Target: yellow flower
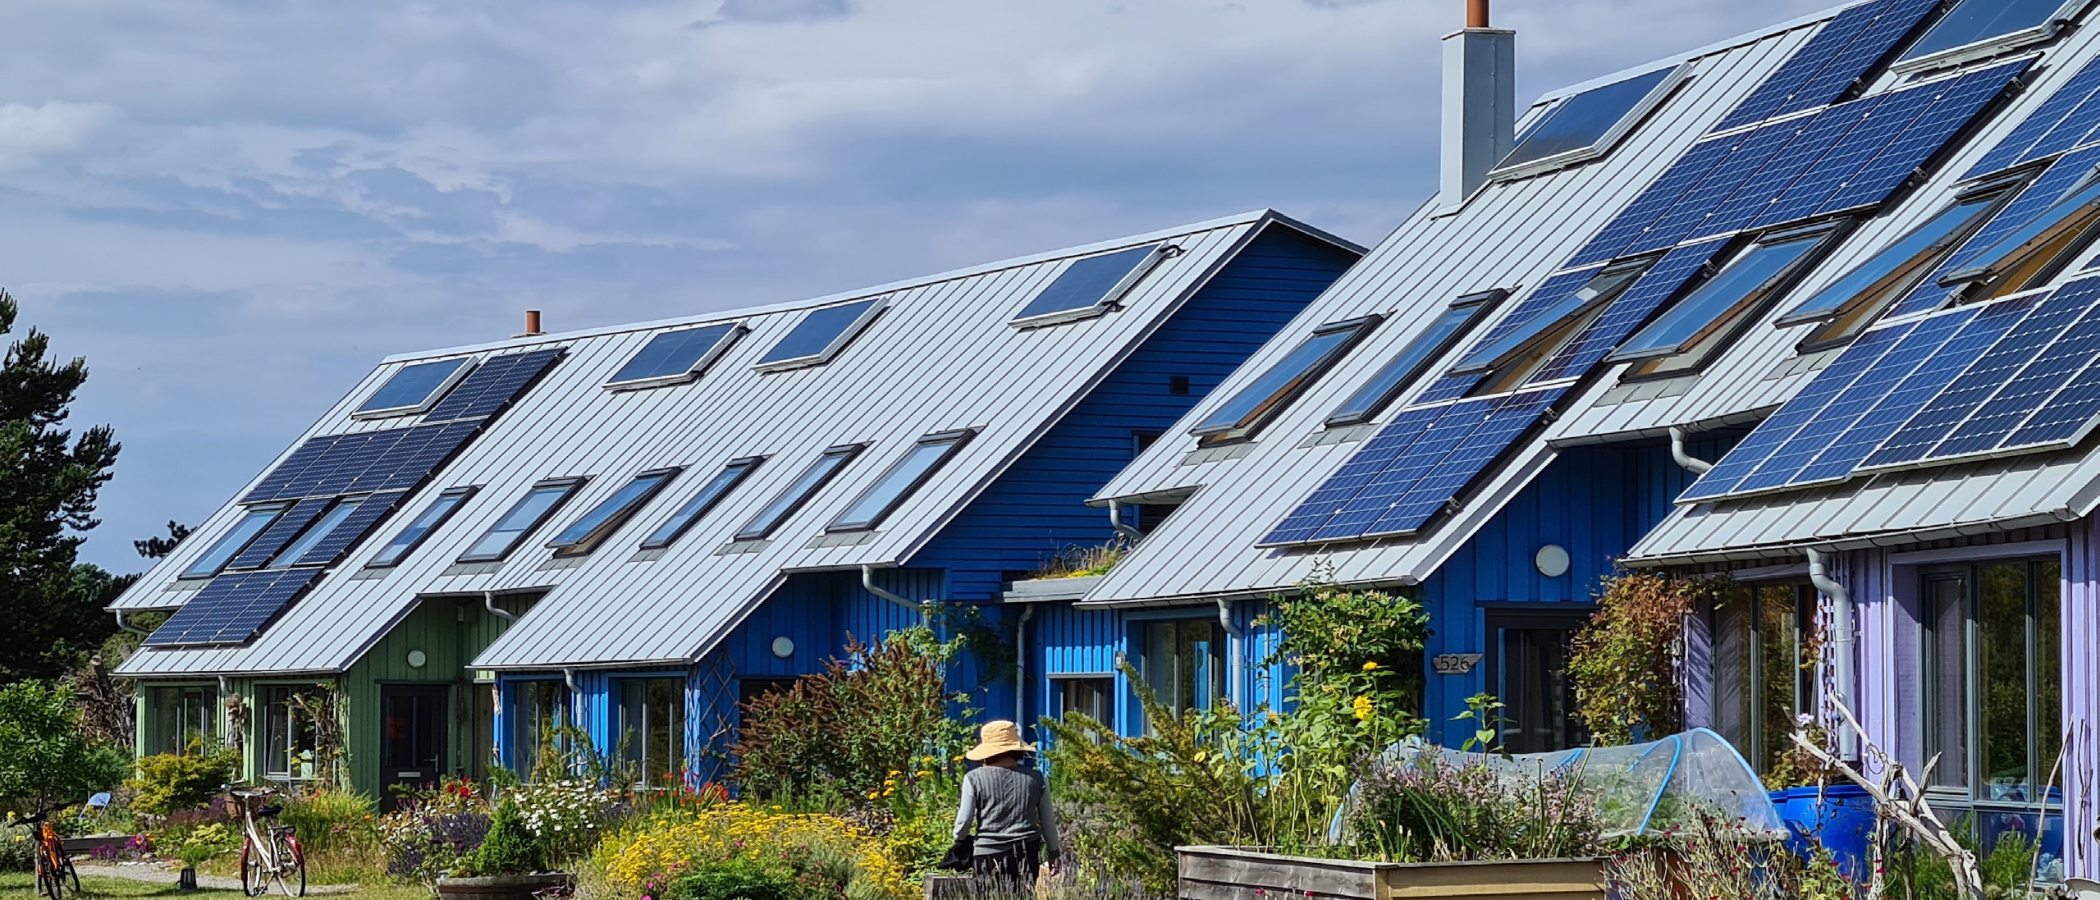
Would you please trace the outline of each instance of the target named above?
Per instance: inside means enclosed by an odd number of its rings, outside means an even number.
[[[1352,703],[1354,715],[1359,720],[1367,720],[1373,713],[1373,703],[1368,696],[1358,695]]]
[[[1378,664],[1374,661],[1366,661],[1362,667],[1362,671],[1373,671],[1378,668]]]

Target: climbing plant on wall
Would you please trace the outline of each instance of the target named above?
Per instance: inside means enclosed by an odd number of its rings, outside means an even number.
[[[1622,572],[1605,578],[1597,595],[1598,609],[1574,638],[1568,671],[1576,692],[1578,712],[1599,745],[1627,745],[1640,736],[1659,737],[1682,731],[1684,718],[1683,675],[1686,625],[1695,611],[1708,607],[1727,592],[1731,582],[1721,577],[1686,578],[1651,572]]]

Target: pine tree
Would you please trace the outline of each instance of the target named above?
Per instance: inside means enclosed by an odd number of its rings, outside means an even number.
[[[11,344],[0,364],[0,620],[9,623],[9,640],[0,641],[0,681],[56,677],[66,671],[114,631],[114,621],[101,607],[112,598],[110,575],[92,567],[75,565],[83,533],[99,524],[93,515],[99,490],[110,478],[120,448],[111,429],[100,425],[75,436],[65,425],[76,393],[89,375],[84,358],[60,363],[48,357],[49,337],[33,329]],[[16,301],[0,290],[0,334],[12,333],[18,311]]]

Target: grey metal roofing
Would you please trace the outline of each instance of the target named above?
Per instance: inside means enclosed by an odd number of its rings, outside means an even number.
[[[1812,324],[1783,329],[1770,324],[1796,301],[1784,300],[1695,377],[1621,385],[1615,370],[1593,384],[1544,432],[1484,479],[1455,514],[1419,538],[1320,547],[1317,552],[1259,548],[1256,542],[1343,463],[1374,427],[1343,435],[1323,428],[1322,419],[1458,295],[1498,287],[1535,287],[1841,8],[1630,72],[1692,60],[1694,80],[1602,161],[1521,181],[1492,183],[1454,214],[1440,215],[1433,201],[1410,218],[1098,495],[1094,502],[1187,499],[1185,505],[1125,558],[1087,597],[1088,604],[1174,603],[1218,596],[1258,595],[1289,587],[1325,565],[1344,582],[1406,584],[1424,580],[1553,460],[1557,447],[1659,437],[1677,425],[1699,430],[1757,421],[1799,390],[1827,359],[1794,352]],[[2019,461],[1883,479],[1866,488],[1809,495],[1807,509],[1772,500],[1718,509],[1680,510],[1634,551],[1644,556],[1686,558],[1798,541],[1908,531],[2031,524],[2034,518],[2091,512],[2100,463],[2060,459]],[[1859,228],[1788,295],[1805,298],[1938,211],[1971,165],[2100,50],[2100,29],[2078,29],[2049,46],[2026,91],[1973,136],[1926,182]],[[1187,429],[1321,325],[1373,312],[1391,317],[1249,447],[1231,453],[1192,454]],[[1885,73],[1869,91],[1889,90],[1903,77]],[[1394,403],[1375,423],[1387,423],[1403,403]],[[1523,300],[1521,288],[1503,311]]]
[[[488,593],[548,593],[476,663],[491,668],[690,660],[702,652],[790,571],[900,564],[1041,435],[1256,234],[1269,227],[1292,228],[1355,250],[1359,248],[1265,210],[1193,225],[811,300],[689,318],[390,357],[315,423],[309,436],[386,427],[349,417],[366,393],[405,364],[469,353],[564,347],[569,356],[449,464],[365,545],[253,642],[243,647],[157,650],[135,654],[121,672],[130,675],[341,670],[411,610],[418,596]],[[541,545],[555,526],[546,526],[506,562],[482,567],[456,566],[454,559],[534,482],[552,476],[592,476],[556,521],[579,515],[641,471],[668,465],[689,467],[602,550],[581,559],[552,561]],[[1120,312],[1048,328],[1017,330],[1007,320],[1073,258],[1161,240],[1182,247],[1124,298]],[[973,426],[981,433],[860,543],[819,540],[824,526],[923,434]],[[752,330],[695,383],[615,393],[601,384],[651,337],[667,329],[738,320]],[[879,295],[890,296],[890,308],[843,353],[823,367],[756,373],[751,365],[811,308]],[[872,446],[763,545],[717,556],[734,531],[825,447],[846,441]],[[772,457],[681,540],[663,552],[635,553],[640,538],[731,458],[764,454]],[[357,568],[384,539],[446,487],[479,484],[483,489],[397,568],[363,573]],[[119,609],[165,608],[187,595],[168,591],[177,574],[231,524],[239,510],[229,503],[117,602]]]

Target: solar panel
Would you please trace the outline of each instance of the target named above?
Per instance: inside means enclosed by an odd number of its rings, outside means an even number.
[[[1728,130],[1766,120],[1779,114],[1781,107],[1861,34],[1894,0],[1856,6],[1841,13],[1820,29],[1718,124],[1715,130]]]
[[[1767,125],[1748,133],[1744,141],[1662,217],[1626,250],[1630,255],[1668,248],[1689,237],[1711,233],[1702,224],[1722,205],[1741,190],[1751,177],[1808,123],[1804,120],[1792,120]]]
[[[1472,482],[1510,452],[1522,435],[1537,424],[1548,407],[1565,393],[1565,387],[1515,394],[1498,399],[1486,418],[1470,431],[1432,470],[1416,480],[1375,523],[1364,530],[1364,537],[1410,534],[1421,530],[1438,514],[1451,507]]]
[[[1861,470],[1875,470],[1917,462],[1933,455],[1933,449],[1991,397],[2007,381],[2084,312],[2083,304],[2070,296],[2052,296],[2042,302],[2005,337],[1977,359],[1957,378],[1863,461]]]
[[[788,334],[770,348],[756,366],[762,370],[774,370],[825,363],[842,350],[884,310],[887,299],[878,297],[808,311]]]
[[[1330,520],[1313,533],[1311,540],[1318,542],[1357,539],[1394,508],[1419,481],[1429,476],[1456,447],[1487,419],[1499,402],[1499,398],[1481,398],[1462,401],[1444,408],[1442,414],[1417,437],[1403,448],[1391,453],[1390,461],[1355,493]]]
[[[2030,57],[1959,76],[1944,85],[1935,102],[1874,158],[1855,172],[1821,209],[1824,214],[1881,203],[1954,144],[1953,139],[1968,128],[2034,62]]]
[[[1909,333],[1910,325],[1899,325],[1865,333],[1791,399],[1741,441],[1711,469],[1679,496],[1678,502],[1716,499],[1731,493],[1801,429],[1812,426],[1817,415],[1871,365]]]
[[[1874,13],[1872,20],[1861,27],[1855,37],[1781,106],[1778,115],[1814,108],[1843,98],[1893,55],[1895,51],[1939,5],[1940,0],[1890,0],[1853,10],[1863,14],[1870,8]]]
[[[1009,324],[1022,327],[1056,324],[1102,314],[1165,257],[1164,246],[1148,245],[1075,260],[1019,312]]]
[[[2040,298],[2032,296],[1980,308],[1970,307],[1942,313],[1938,317],[1966,323],[1944,345],[1875,405],[1789,482],[1790,488],[1848,478],[1870,453],[1951,382],[1971,362],[2002,337]]]
[[[2074,445],[2083,440],[2100,420],[2100,365],[2090,365],[2043,406],[2004,443],[2003,449],[2044,449]]]
[[[1581,268],[1615,259],[1657,219],[1673,207],[1741,143],[1743,137],[1731,136],[1703,141],[1695,145],[1666,171],[1567,263],[1566,268]]]
[[[1947,315],[1918,324],[1839,393],[1813,418],[1813,427],[1803,427],[1770,454],[1766,462],[1734,488],[1737,493],[1751,493],[1787,486],[1799,479],[1803,471],[1840,436],[1938,351],[1966,321],[1966,316]]]
[[[299,501],[227,564],[227,569],[251,569],[260,568],[303,531],[333,503],[332,499],[320,498]]]
[[[292,564],[302,566],[331,566],[381,524],[406,496],[406,492],[397,491],[370,495],[364,498],[355,510]]]
[[[1908,90],[1870,97],[1845,105],[1867,110],[1836,147],[1783,193],[1752,226],[1763,227],[1810,217],[1821,211],[1858,171],[1871,162],[1899,135],[1933,104],[1934,92],[1927,90]]]
[[[1677,82],[1674,77],[1682,67],[1674,66],[1640,74],[1609,84],[1587,90],[1563,100],[1528,131],[1496,168],[1507,169],[1587,151],[1601,151],[1601,145],[1615,133],[1622,133],[1621,126],[1630,117],[1636,115]]]
[[[367,417],[413,414],[428,408],[443,391],[454,384],[471,362],[471,358],[461,358],[414,364],[398,370],[355,411],[357,415]]]
[[[499,413],[536,382],[566,352],[558,348],[490,357],[423,418],[426,423],[485,417]]]
[[[1400,457],[1415,440],[1430,429],[1451,408],[1447,406],[1418,406],[1403,411],[1354,453],[1335,474],[1331,476],[1276,526],[1264,540],[1265,544],[1303,543],[1311,540],[1316,532],[1341,511],[1381,473]]]
[[[660,333],[654,336],[607,381],[606,386],[613,388],[640,388],[682,383],[698,378],[745,331],[740,323],[720,323],[712,325]]]
[[[2100,295],[2100,279],[2089,279],[2064,286],[2052,300],[2083,305],[2084,313],[2010,379],[1932,451],[1931,459],[1949,459],[1992,452],[2100,353],[2100,309],[2093,304]]]
[[[329,452],[341,436],[324,436],[310,439],[302,444],[267,474],[240,502],[247,504],[265,502],[287,496],[284,491],[292,480],[297,477],[311,464]]]
[[[1713,260],[1730,241],[1723,238],[1677,248],[1656,263],[1600,316],[1557,353],[1529,382],[1535,384],[1586,375],[1631,334],[1649,320],[1657,310],[1680,293],[1686,284],[1702,275]]]
[[[2072,149],[2100,122],[2100,98],[2094,95],[2100,88],[2100,59],[2088,63],[2019,124],[1963,177],[1967,180],[2013,168],[2024,163]]]
[[[321,575],[320,569],[305,568],[222,574],[199,591],[142,643],[148,646],[189,646],[240,644],[250,640],[300,597]]]
[[[1936,309],[1965,290],[1966,286],[1945,287],[1938,284],[1940,278],[1971,264],[1980,253],[2047,212],[2067,192],[2082,182],[2100,160],[2100,148],[2090,148],[2066,155],[2040,174],[2009,203],[1980,228],[1926,280],[1891,308],[1887,316],[1896,317]]]
[[[1738,191],[1702,222],[1696,232],[1702,235],[1725,234],[1741,230],[1762,215],[1800,179],[1881,102],[1879,98],[1834,107],[1810,118],[1801,120],[1801,130],[1751,176]]]

